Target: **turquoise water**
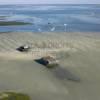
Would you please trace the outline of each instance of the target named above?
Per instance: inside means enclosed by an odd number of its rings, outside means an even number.
[[[32,25],[28,25],[14,26],[0,26],[0,32],[4,32],[13,31],[17,32],[22,31],[27,32],[25,31],[34,32],[69,32],[100,32],[100,5],[95,4],[87,5],[59,5],[53,4],[55,5],[0,5],[0,21],[15,21],[28,22],[32,23]]]

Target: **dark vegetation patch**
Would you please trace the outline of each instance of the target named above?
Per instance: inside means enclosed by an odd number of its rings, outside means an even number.
[[[28,95],[20,93],[12,92],[1,92],[0,95],[0,100],[30,100],[30,97]]]
[[[12,21],[0,21],[0,26],[6,26],[19,25],[31,25],[31,23],[25,22]]]

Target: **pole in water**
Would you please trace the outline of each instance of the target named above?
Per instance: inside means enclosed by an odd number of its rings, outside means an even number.
[[[51,31],[54,31],[55,29],[55,27],[51,28]]]
[[[65,32],[66,32],[66,28],[67,24],[64,24],[65,28]]]
[[[40,33],[42,31],[39,27],[38,30]]]

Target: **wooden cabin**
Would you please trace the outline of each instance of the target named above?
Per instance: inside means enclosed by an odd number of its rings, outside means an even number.
[[[51,68],[57,66],[58,66],[58,59],[57,61],[54,57],[48,56],[44,57],[43,57],[39,59],[36,59],[35,61],[41,64],[47,66],[45,67]]]
[[[16,49],[21,52],[25,52],[29,51],[30,47],[31,46],[26,45],[22,45],[24,46],[20,46],[20,47]]]

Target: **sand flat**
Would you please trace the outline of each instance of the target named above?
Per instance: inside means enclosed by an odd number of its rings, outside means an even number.
[[[32,100],[63,100],[100,100],[100,94],[99,96],[100,90],[100,74],[99,76],[100,70],[100,33],[33,33],[29,32],[21,33],[12,32],[10,33],[0,33],[0,91],[16,91],[26,93],[30,95]],[[65,78],[59,77],[59,74],[63,72],[61,71],[58,72],[60,73],[56,73],[56,70],[50,70],[43,66],[34,62],[35,58],[47,55],[51,55],[52,54],[56,55],[59,59],[62,68],[71,72],[75,75],[81,78],[80,82],[78,82],[70,81]],[[21,53],[17,51],[16,50],[17,47],[24,44],[30,44],[32,48],[33,49],[26,53]],[[43,49],[46,48],[46,50]]]

